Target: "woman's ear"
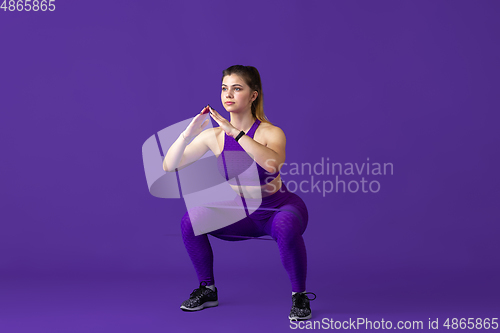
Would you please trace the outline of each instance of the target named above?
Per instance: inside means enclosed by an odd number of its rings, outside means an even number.
[[[257,99],[258,95],[258,91],[254,91],[252,95],[252,96],[256,98],[253,98],[252,103]]]

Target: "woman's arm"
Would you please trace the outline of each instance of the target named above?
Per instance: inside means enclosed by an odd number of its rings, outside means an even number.
[[[185,149],[188,144],[187,140],[184,140],[182,132],[175,142],[171,146],[167,152],[164,159],[163,163],[163,167],[164,171],[168,172],[172,172],[179,165],[179,161],[182,161],[183,154]]]
[[[178,138],[172,145],[169,149],[167,153],[163,162],[163,167],[164,171],[171,172],[175,171],[175,169],[181,169],[196,161],[204,155],[209,149],[207,145],[205,144],[204,139],[206,135],[201,134],[196,137],[192,142],[188,144],[189,138],[184,139],[183,132]]]
[[[163,163],[163,170],[169,172],[175,171],[175,169],[181,169],[199,159],[206,153],[209,148],[207,144],[207,139],[209,134],[213,133],[213,129],[207,129],[202,132],[202,128],[206,126],[209,122],[208,115],[208,109],[206,106],[191,122],[188,126],[171,146],[165,156]],[[194,139],[190,144],[189,141],[194,138]]]
[[[263,133],[267,146],[267,147],[259,143],[247,135],[243,135],[238,141],[242,148],[263,168],[270,173],[278,172],[280,167],[285,161],[286,155],[285,151],[286,139],[284,132],[278,127],[267,128]],[[233,137],[236,137],[240,131],[238,130],[232,132]]]
[[[238,141],[242,148],[263,168],[270,173],[275,173],[285,161],[285,155],[286,138],[284,132],[279,127],[273,126],[263,131],[263,134],[267,147],[257,142],[253,139],[246,135],[243,135]],[[224,118],[213,109],[211,109],[211,113],[212,117],[227,134],[234,138],[239,134],[240,130],[235,128],[232,124]]]

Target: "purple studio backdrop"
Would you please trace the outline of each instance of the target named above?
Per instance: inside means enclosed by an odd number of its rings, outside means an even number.
[[[500,317],[499,210],[499,60],[500,4],[496,1],[253,1],[249,2],[187,1],[54,1],[48,10],[29,11],[18,1],[7,1],[0,11],[0,134],[2,143],[0,261],[0,333],[33,332],[286,332],[296,329],[287,318],[291,303],[291,286],[274,241],[254,240],[231,242],[211,238],[220,306],[195,313],[183,313],[178,306],[199,283],[182,241],[179,221],[187,209],[183,199],[161,199],[149,194],[141,151],[144,142],[160,130],[196,115],[208,103],[229,120],[220,100],[221,70],[236,64],[256,66],[262,77],[265,113],[272,123],[284,130],[287,138],[286,162],[281,179],[306,202],[310,223],[304,234],[308,259],[307,290],[318,294],[311,304],[314,320],[324,323],[359,321],[402,323],[411,331],[447,331],[446,319],[474,318],[467,331],[482,331],[479,326]],[[422,321],[421,329],[407,324]]]

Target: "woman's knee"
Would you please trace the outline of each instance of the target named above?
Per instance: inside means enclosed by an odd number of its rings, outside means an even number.
[[[286,219],[297,225],[299,229],[301,234],[304,232],[308,224],[308,212],[306,207],[303,201],[301,205],[286,205],[280,208],[281,212],[285,213]]]
[[[307,227],[309,214],[308,213],[307,207],[305,203],[301,198],[297,196],[297,199],[291,207],[289,207],[289,210],[295,213],[297,216],[301,225],[302,230],[302,234],[304,232],[306,227]]]
[[[296,239],[296,237],[301,236],[304,231],[305,227],[301,221],[300,215],[292,211],[280,211],[275,217],[273,221],[272,230],[272,235],[274,239],[291,240]]]

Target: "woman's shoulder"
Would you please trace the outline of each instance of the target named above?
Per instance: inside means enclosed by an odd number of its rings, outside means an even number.
[[[261,122],[259,126],[259,134],[258,132],[259,137],[261,137],[266,141],[279,139],[277,140],[286,139],[285,135],[283,130],[279,127],[273,124],[266,122]]]
[[[274,135],[278,135],[283,134],[284,136],[284,131],[279,127],[275,125],[268,122],[263,122],[262,120],[258,128],[261,128],[262,132],[267,134]]]

